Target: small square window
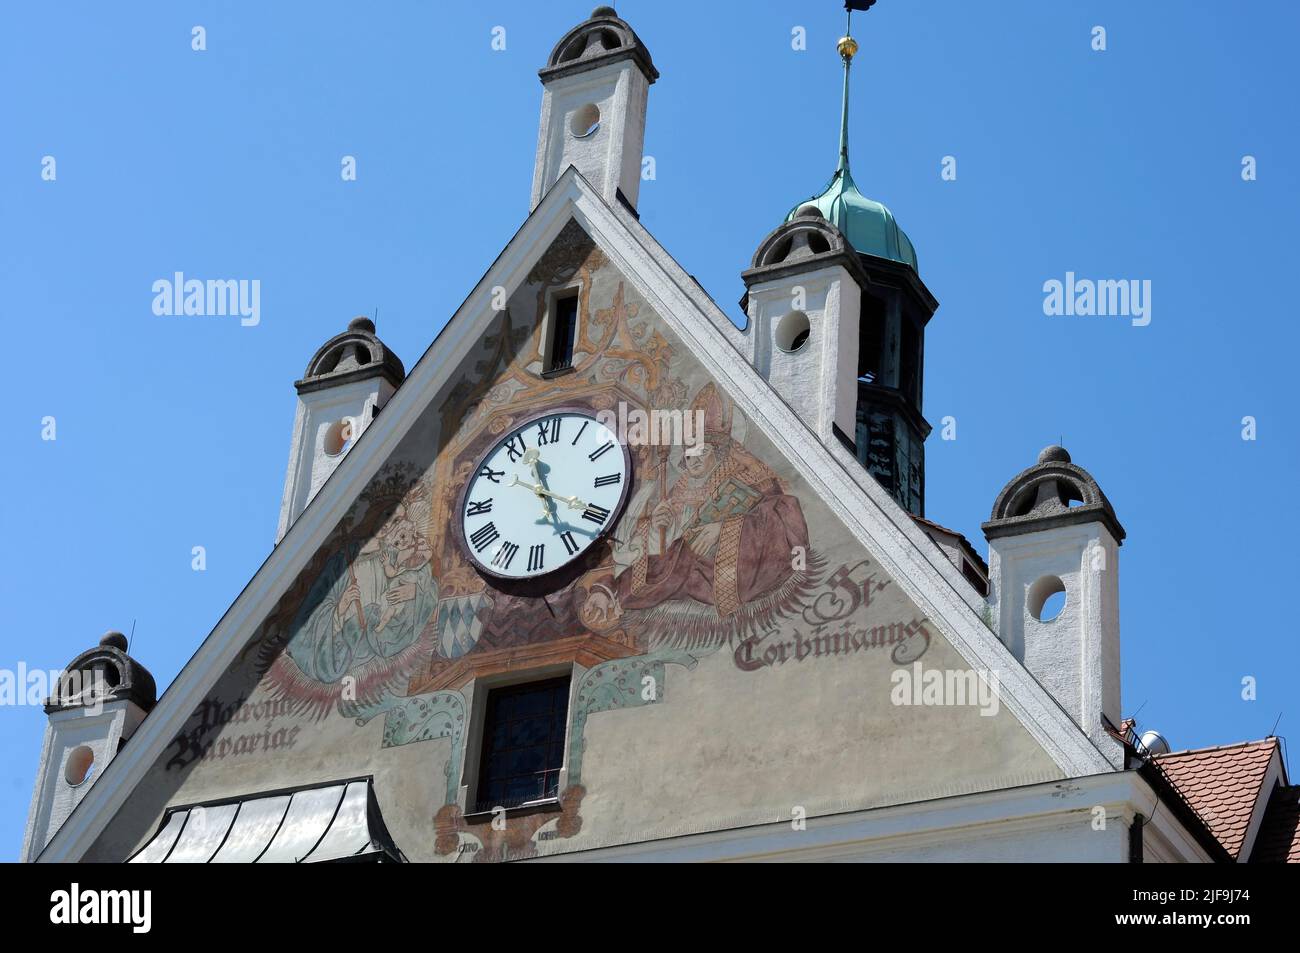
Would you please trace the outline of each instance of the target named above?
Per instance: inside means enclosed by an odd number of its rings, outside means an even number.
[[[572,292],[553,298],[550,319],[548,323],[549,337],[546,348],[545,372],[555,372],[568,370],[572,367],[578,318],[578,295],[576,289]]]
[[[490,691],[487,700],[475,811],[491,811],[498,807],[511,808],[557,796],[560,771],[563,766],[567,724],[570,678],[565,676],[545,681],[505,687]]]

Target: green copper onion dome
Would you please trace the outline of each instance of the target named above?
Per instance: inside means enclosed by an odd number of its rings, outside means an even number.
[[[844,62],[844,87],[839,162],[832,179],[821,194],[799,203],[787,215],[786,222],[795,218],[799,210],[809,205],[816,207],[827,221],[835,225],[858,252],[906,263],[919,273],[916,254],[912,244],[889,209],[881,203],[866,197],[858,190],[849,168],[847,140],[848,136],[848,111],[849,73],[852,57],[858,48],[857,42],[847,35],[839,41],[839,50]]]
[[[893,214],[886,206],[863,195],[856,186],[847,166],[836,172],[826,189],[819,195],[800,203],[791,210],[785,221],[791,221],[800,209],[810,205],[816,207],[827,221],[835,225],[858,252],[906,263],[919,272],[915,250],[907,235],[899,226]]]

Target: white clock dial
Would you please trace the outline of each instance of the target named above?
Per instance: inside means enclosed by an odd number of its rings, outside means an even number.
[[[610,528],[619,515],[631,480],[630,456],[615,434],[586,411],[559,410],[530,419],[507,433],[483,457],[471,475],[462,498],[460,517],[465,547],[471,559],[487,574],[508,579],[533,578],[571,564]]]

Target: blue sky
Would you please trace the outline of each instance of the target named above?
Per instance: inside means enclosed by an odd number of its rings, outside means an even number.
[[[5,328],[3,514],[1,668],[60,668],[108,629],[136,630],[132,652],[167,686],[266,556],[274,540],[298,378],[315,349],[356,315],[378,313],[379,333],[411,367],[527,215],[541,93],[536,73],[555,42],[593,3],[156,3],[6,4],[0,19],[0,305]],[[1300,721],[1295,684],[1300,655],[1290,609],[1297,519],[1296,306],[1288,296],[1300,216],[1295,48],[1300,9],[1291,3],[884,0],[857,21],[850,157],[859,188],[890,206],[918,249],[921,275],[941,303],[927,333],[925,414],[937,428],[928,445],[927,515],[977,541],[998,489],[1058,437],[1100,482],[1130,535],[1120,553],[1124,708],[1183,748],[1264,737],[1282,710],[1281,736]],[[663,76],[651,90],[646,145],[658,178],[641,186],[641,220],[735,319],[752,250],[796,202],[820,190],[836,164],[843,13],[835,0],[712,4],[626,0],[616,6],[648,45]],[[39,705],[0,708],[0,858],[18,855],[46,718]],[[261,280],[261,322],[153,315],[151,283],[174,273]],[[1151,321],[1043,315],[1043,283],[1066,275],[1152,281]],[[357,181],[340,179],[342,156],[357,157]],[[938,439],[943,417],[957,418],[957,440]],[[193,546],[207,548],[207,571],[191,571]],[[1257,181],[1242,181],[1244,155],[1257,157]],[[943,156],[957,158],[957,180],[940,178]],[[206,27],[207,50],[190,49],[194,25]],[[1106,51],[1091,49],[1094,25],[1106,27]],[[506,50],[491,49],[492,27],[506,27]],[[807,29],[807,51],[791,49],[796,25]],[[1258,679],[1257,700],[1242,700],[1245,676]],[[57,179],[42,180],[42,157],[55,157]],[[57,440],[41,440],[44,417],[56,418]],[[1241,439],[1246,415],[1257,419],[1257,440]]]

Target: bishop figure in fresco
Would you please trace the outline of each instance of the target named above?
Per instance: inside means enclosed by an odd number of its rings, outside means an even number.
[[[653,641],[690,645],[717,643],[753,623],[764,623],[796,607],[801,595],[811,584],[807,571],[796,568],[808,546],[807,526],[798,500],[788,493],[783,481],[732,437],[730,406],[711,383],[699,391],[690,410],[703,412],[703,441],[682,453],[679,475],[669,485],[666,457],[659,481],[636,502],[641,506],[621,554],[624,564],[612,580],[592,580],[582,611],[583,622],[598,631],[612,627],[629,611],[645,610]]]

